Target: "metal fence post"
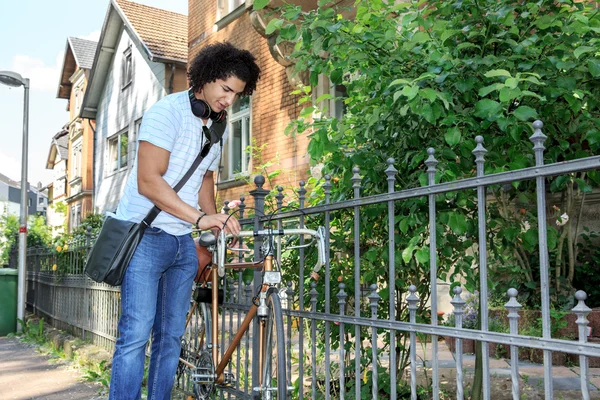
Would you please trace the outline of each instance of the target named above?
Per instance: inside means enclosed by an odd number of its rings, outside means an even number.
[[[587,327],[589,322],[587,316],[592,310],[586,306],[585,301],[587,298],[587,294],[583,291],[580,290],[575,293],[575,297],[578,303],[572,310],[577,316],[576,324],[578,325],[579,343],[587,343]],[[589,379],[588,374],[588,358],[584,355],[579,356],[580,377],[582,396],[583,400],[589,400],[590,396],[588,386]]]
[[[345,356],[344,323],[340,321],[339,328],[339,361],[340,369],[339,373],[340,395],[340,399],[343,400],[345,399]],[[339,292],[337,293],[339,309],[339,315],[343,317],[345,314],[345,308],[347,296],[346,292],[344,291],[345,287],[345,284],[341,283],[339,285]]]
[[[354,315],[359,318],[361,314],[360,306],[361,307],[360,269],[360,206],[355,206],[354,209]],[[361,325],[355,325],[355,360],[355,399],[360,400],[361,392]],[[354,199],[360,198],[361,179],[359,167],[354,167],[351,180],[353,184],[354,194]]]
[[[378,388],[378,360],[377,351],[378,347],[377,342],[378,341],[377,334],[377,328],[372,326],[371,330],[372,336],[371,340],[372,352],[372,398],[377,400],[379,391]],[[378,304],[381,298],[377,292],[377,285],[373,283],[370,287],[371,292],[368,297],[370,303],[371,313],[371,317],[373,320],[377,320],[377,314]]]
[[[463,400],[464,396],[463,385],[463,343],[461,337],[455,337],[455,355],[456,371],[457,393],[457,400]],[[460,329],[462,326],[462,320],[464,312],[463,308],[466,302],[466,301],[461,298],[462,288],[457,286],[453,291],[455,295],[450,303],[452,304],[454,309],[453,312],[455,319],[455,327]]]
[[[417,363],[416,354],[416,334],[413,330],[410,333],[410,361],[411,400],[417,400],[417,372],[416,367]],[[417,289],[415,285],[411,285],[408,289],[410,293],[407,297],[406,300],[408,304],[409,314],[409,321],[412,325],[416,323],[416,319],[417,303],[419,302],[419,298],[415,294]]]
[[[262,229],[263,224],[258,218],[265,215],[265,199],[269,192],[268,190],[262,189],[266,179],[261,175],[257,175],[253,180],[257,188],[249,192],[254,198],[255,209],[254,230]],[[254,356],[252,359],[252,377],[253,387],[258,387],[254,383],[259,381],[259,357]],[[262,240],[260,237],[256,237],[254,243],[254,261],[258,262],[262,260],[261,250]],[[260,288],[261,276],[261,272],[255,269],[253,279],[254,287],[253,293],[258,293]],[[252,354],[255,355],[259,354],[259,344],[258,340],[252,340]],[[258,320],[254,319],[252,326],[253,337],[256,338],[258,334]],[[252,398],[258,400],[261,395],[258,391],[253,391]]]
[[[395,278],[396,277],[395,270],[395,208],[394,201],[388,201],[388,247],[389,269],[389,280],[388,284],[389,290],[389,318],[392,322],[396,319]],[[396,348],[396,331],[391,329],[389,333],[390,339],[390,364],[389,368],[390,380],[390,397],[394,400],[397,396],[397,371]],[[395,160],[390,157],[387,161],[388,166],[385,171],[387,177],[388,189],[388,193],[393,193],[395,190],[395,178],[397,171],[394,167]]]
[[[317,371],[316,354],[317,326],[316,325],[317,321],[313,318],[311,321],[311,343],[312,373],[312,394],[311,396],[313,400],[317,399],[316,398],[316,393],[317,389],[316,384],[317,376],[316,369]],[[317,308],[317,302],[318,292],[316,289],[316,283],[311,281],[310,285],[311,289],[309,292],[311,304],[311,312],[315,315]]]
[[[325,222],[324,220],[326,239],[325,237],[326,247],[325,282],[325,313],[328,314],[331,312],[331,298],[330,279],[331,279],[329,254],[330,246],[329,236],[330,230],[330,212],[326,211],[324,216]],[[331,365],[330,354],[331,326],[329,321],[325,321],[325,383],[326,389],[325,396],[325,400],[330,400],[331,385],[330,366]],[[323,187],[325,198],[325,204],[329,204],[331,195],[331,176],[326,174]]]
[[[430,274],[431,294],[430,298],[431,308],[431,326],[438,326],[437,313],[437,235],[436,212],[436,194],[428,194],[429,210],[430,244]],[[427,167],[428,179],[428,184],[430,188],[435,185],[436,167],[438,163],[434,156],[435,152],[434,148],[427,148],[428,157],[425,163]],[[432,400],[439,400],[439,365],[438,358],[434,356],[432,359]],[[432,347],[432,354],[438,354],[438,344],[437,335],[431,335]]]
[[[518,313],[522,306],[518,302],[516,299],[518,292],[516,289],[512,288],[507,291],[510,300],[505,304],[505,308],[510,312],[508,314],[510,335],[518,335],[518,321],[520,317]],[[520,393],[519,392],[519,379],[518,364],[519,360],[518,353],[518,347],[514,345],[510,345],[511,364],[511,368],[512,390],[513,400],[519,400]]]

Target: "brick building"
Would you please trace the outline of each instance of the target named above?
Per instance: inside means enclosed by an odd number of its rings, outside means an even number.
[[[298,106],[296,97],[289,94],[296,88],[292,81],[290,70],[292,66],[282,57],[278,56],[279,50],[272,42],[260,34],[262,22],[252,9],[252,3],[238,0],[190,0],[188,18],[189,64],[203,46],[217,42],[228,41],[238,47],[246,49],[255,55],[262,72],[255,92],[251,99],[240,100],[229,109],[229,138],[224,150],[222,166],[217,183],[218,196],[219,200],[235,200],[255,187],[244,184],[255,172],[260,160],[253,159],[243,151],[247,146],[253,144],[259,148],[264,146],[261,156],[262,162],[279,160],[269,170],[280,169],[283,173],[276,178],[274,184],[297,188],[300,181],[306,178],[310,160],[306,154],[308,139],[306,134],[295,136],[285,136],[284,130],[291,120],[296,119],[302,107]]]

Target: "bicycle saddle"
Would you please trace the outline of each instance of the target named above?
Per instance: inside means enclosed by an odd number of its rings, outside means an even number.
[[[199,245],[204,247],[208,247],[212,246],[216,244],[216,238],[214,234],[212,232],[208,231],[209,232],[204,232],[199,235],[198,241]]]

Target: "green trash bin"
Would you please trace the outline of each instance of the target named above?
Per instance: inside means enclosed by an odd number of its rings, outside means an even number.
[[[5,268],[0,268],[0,336],[4,336],[10,333],[16,332],[17,320],[17,298],[18,276],[17,269]]]

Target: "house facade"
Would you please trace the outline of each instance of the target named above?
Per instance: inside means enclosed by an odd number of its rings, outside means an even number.
[[[47,222],[54,236],[64,232],[64,229],[67,224],[67,211],[66,206],[68,177],[67,172],[69,148],[69,132],[65,127],[55,134],[52,138],[49,153],[47,160],[46,168],[53,170],[53,176],[52,181],[47,187],[48,199]]]
[[[80,118],[95,119],[95,142],[92,155],[94,162],[93,174],[94,212],[102,213],[115,211],[132,167],[137,146],[137,137],[142,118],[146,110],[165,95],[187,89],[186,67],[187,63],[187,16],[123,0],[111,0],[101,34],[80,113]]]
[[[46,168],[56,169],[53,187],[53,195],[61,198],[51,201],[64,201],[67,209],[52,207],[52,223],[65,224],[65,217],[68,231],[72,231],[80,224],[82,219],[92,212],[93,164],[94,120],[80,118],[81,107],[96,49],[97,42],[74,37],[69,37],[67,41],[57,94],[57,98],[68,99],[67,108],[69,112],[69,120],[64,128],[65,134],[62,140],[66,142],[66,156],[64,165],[60,163],[56,164],[52,156],[56,157],[58,153],[51,150]]]
[[[0,216],[13,215],[20,216],[21,194],[21,184],[0,173]],[[36,188],[28,184],[28,189],[27,193],[28,199],[28,203],[27,216],[37,215],[46,216],[48,201],[48,197],[40,182]]]
[[[297,118],[301,107],[297,105],[297,97],[290,94],[295,88],[298,79],[292,75],[294,66],[284,57],[285,50],[264,35],[264,25],[258,15],[252,9],[252,3],[238,0],[190,0],[188,22],[189,58],[190,62],[201,48],[211,43],[227,41],[254,54],[262,71],[256,90],[251,98],[239,100],[228,109],[229,136],[224,151],[217,186],[219,200],[234,200],[255,187],[246,183],[253,174],[272,172],[275,168],[283,172],[270,184],[297,188],[300,181],[306,179],[309,166],[309,158],[307,154],[308,139],[306,135],[286,136],[283,131],[290,121]],[[261,149],[260,154],[249,155],[246,149],[251,145],[256,149]],[[268,161],[274,164],[266,171],[258,169]]]

